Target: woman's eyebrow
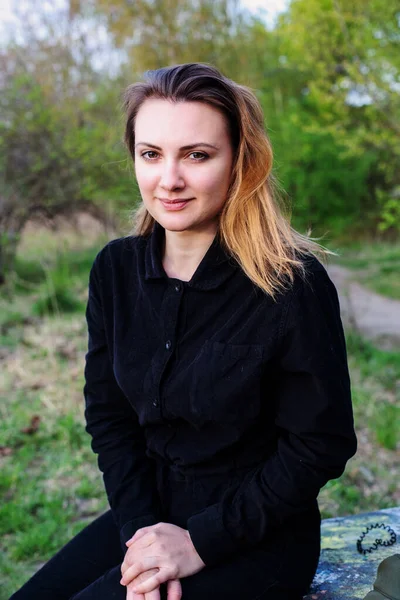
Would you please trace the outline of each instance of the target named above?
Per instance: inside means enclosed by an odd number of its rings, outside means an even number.
[[[200,146],[204,147],[208,147],[217,150],[220,148],[216,146],[208,143],[202,142],[192,144],[183,146],[179,149],[181,151],[185,151],[193,149]],[[144,142],[139,142],[135,144],[135,148],[140,145],[142,145],[153,148],[157,150],[162,150],[162,148],[156,145],[150,143]]]

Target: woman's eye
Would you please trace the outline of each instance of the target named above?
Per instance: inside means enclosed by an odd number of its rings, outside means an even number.
[[[147,160],[153,160],[158,157],[158,153],[154,151],[146,151],[141,154],[141,156]]]
[[[159,156],[158,152],[150,150],[142,153],[141,155],[145,160],[152,161],[156,160]],[[189,157],[195,161],[198,162],[205,160],[208,156],[208,155],[202,152],[193,152],[189,154]]]
[[[190,155],[194,160],[199,161],[204,160],[209,156],[202,152],[192,152]]]

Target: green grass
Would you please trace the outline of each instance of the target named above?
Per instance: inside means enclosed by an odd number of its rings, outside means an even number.
[[[377,443],[384,448],[395,450],[400,438],[400,352],[386,351],[375,348],[371,343],[354,334],[350,334],[346,337],[350,359],[350,364],[358,375],[356,388],[353,394],[354,409],[356,416],[367,420],[369,429],[374,435]]]
[[[342,477],[327,484],[320,494],[321,513],[324,518],[360,512],[397,505],[399,500],[397,468],[398,460],[396,451],[400,446],[400,352],[386,351],[377,348],[371,343],[352,332],[347,332],[347,342],[349,365],[352,381],[352,391],[354,418],[359,443],[357,454],[350,460]]]
[[[352,360],[357,366],[362,377],[367,378],[372,378],[379,382],[387,389],[393,390],[397,387],[400,380],[400,352],[382,350],[378,349],[370,342],[353,333],[347,333],[347,348]]]
[[[351,246],[337,251],[341,255],[336,259],[336,263],[354,270],[354,278],[367,287],[379,294],[400,300],[400,244],[371,243],[369,244]]]
[[[29,260],[17,255],[15,263],[16,290],[21,293],[28,293],[33,289],[35,285],[40,283],[46,279],[46,274],[44,266],[37,260]]]
[[[86,303],[89,270],[98,251],[107,241],[104,237],[60,235],[41,230],[39,234],[35,231],[22,242],[16,261],[15,273],[0,297],[0,342],[2,355],[5,359],[2,375],[2,398],[0,404],[0,569],[0,600],[5,600],[45,561],[92,519],[108,507],[96,459],[90,448],[90,438],[84,430],[83,407],[83,370],[87,339],[84,311]],[[34,416],[40,417],[35,427]]]
[[[376,437],[378,442],[381,446],[395,451],[399,440],[400,422],[400,406],[388,403],[381,405],[372,426],[375,431]]]
[[[363,276],[359,277],[359,281],[367,287],[379,294],[400,300],[400,264],[399,264],[389,272],[382,271],[378,273],[370,273]]]
[[[64,414],[58,415],[58,411],[46,410],[40,394],[27,392],[16,393],[15,399],[2,409],[0,436],[0,446],[8,449],[9,455],[1,457],[0,482],[0,494],[3,500],[0,506],[0,553],[4,567],[1,572],[6,579],[6,593],[10,594],[20,576],[33,572],[37,563],[46,560],[93,518],[106,508],[105,494],[95,458],[90,449],[90,440],[84,429],[82,411],[68,409]],[[35,414],[41,417],[36,431],[26,432]],[[25,570],[18,569],[23,564]]]
[[[25,260],[18,257],[16,273],[12,282],[0,298],[0,335],[5,335],[10,328],[24,324],[33,318],[51,315],[57,316],[67,313],[75,313],[82,314],[85,307],[89,270],[100,247],[97,245],[83,250],[58,251],[39,259]]]

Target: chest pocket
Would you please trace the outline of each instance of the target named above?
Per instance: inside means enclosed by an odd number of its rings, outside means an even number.
[[[260,413],[263,347],[259,345],[238,345],[207,341],[203,347],[193,366],[192,379],[190,386],[190,396],[191,410],[200,422],[212,421],[230,424],[241,424],[244,428],[250,422],[255,420]]]

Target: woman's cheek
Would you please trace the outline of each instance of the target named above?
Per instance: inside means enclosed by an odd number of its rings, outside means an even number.
[[[140,191],[141,191],[142,195],[152,196],[157,186],[157,179],[154,173],[148,173],[141,171],[136,171],[136,177]]]

